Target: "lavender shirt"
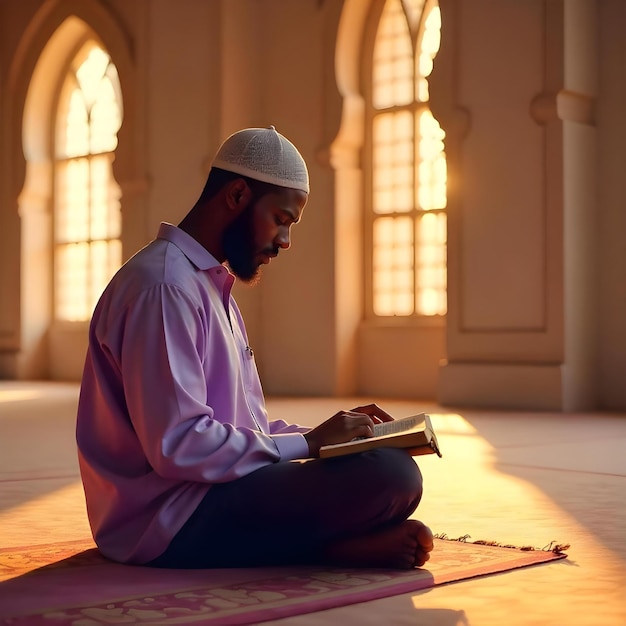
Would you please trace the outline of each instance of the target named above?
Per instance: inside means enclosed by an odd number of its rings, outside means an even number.
[[[271,463],[308,457],[308,446],[302,434],[310,429],[278,421],[268,422],[261,385],[240,312],[232,296],[233,276],[193,238],[173,225],[163,223],[156,239],[135,255],[118,272],[105,291],[93,314],[79,401],[77,421],[77,443],[88,514],[95,541],[104,555],[119,562],[144,563],[160,555],[214,483],[232,481]]]

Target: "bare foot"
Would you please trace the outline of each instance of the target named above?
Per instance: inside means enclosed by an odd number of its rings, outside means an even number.
[[[420,567],[426,563],[430,558],[430,553],[434,547],[434,538],[431,529],[422,523],[416,520],[409,520],[415,522],[420,526],[417,532],[418,540],[418,546],[416,553],[415,566]]]
[[[429,560],[433,545],[433,535],[429,528],[417,520],[407,520],[400,524],[377,532],[348,539],[333,544],[326,549],[322,557],[322,561],[328,564],[352,567],[375,567],[401,569],[409,569],[422,566]]]

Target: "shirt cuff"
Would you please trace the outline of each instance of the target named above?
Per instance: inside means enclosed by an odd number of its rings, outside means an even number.
[[[280,461],[289,461],[297,459],[304,459],[309,458],[309,448],[307,442],[302,433],[287,433],[283,434],[270,435],[277,447],[280,455]]]

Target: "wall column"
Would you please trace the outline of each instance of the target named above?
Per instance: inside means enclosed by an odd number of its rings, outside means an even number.
[[[594,95],[589,76],[594,73],[593,4],[587,1],[475,2],[471,5],[453,0],[442,0],[444,31],[440,56],[447,45],[438,78],[452,96],[450,111],[465,111],[467,118],[461,134],[453,123],[448,154],[450,178],[449,205],[449,306],[446,361],[441,368],[439,401],[448,405],[571,410],[593,405],[594,381],[588,376],[593,359],[591,340],[594,318],[588,260],[593,258],[593,229],[589,229],[589,215],[594,196],[592,108]],[[579,57],[592,54],[576,72],[565,69],[578,67]],[[447,21],[452,31],[450,38],[444,35]]]

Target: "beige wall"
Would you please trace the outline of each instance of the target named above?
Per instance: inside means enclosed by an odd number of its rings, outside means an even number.
[[[449,310],[447,326],[373,323],[363,321],[361,222],[362,165],[359,138],[362,131],[361,58],[370,0],[48,0],[0,1],[0,377],[77,378],[84,352],[85,329],[50,324],[49,293],[49,203],[39,195],[21,196],[27,169],[22,155],[21,116],[43,48],[66,17],[75,14],[99,33],[119,69],[126,111],[114,172],[123,192],[124,257],[152,239],[161,220],[178,222],[200,192],[213,153],[224,136],[243,126],[274,124],[298,145],[309,164],[313,191],[301,225],[294,229],[292,250],[271,264],[258,287],[237,289],[267,393],[305,395],[359,394],[435,399],[454,404],[578,410],[591,406],[626,409],[626,252],[621,233],[626,232],[623,185],[626,156],[626,5],[620,0],[500,0],[441,0],[444,22],[443,42],[432,81],[433,110],[446,130],[450,173]]]
[[[605,263],[608,240],[602,230],[603,219],[615,220],[623,193],[615,178],[609,185],[601,165],[604,159],[624,160],[623,122],[612,127],[619,138],[609,149],[601,130],[607,121],[603,110],[615,97],[623,103],[624,75],[622,59],[624,33],[623,4],[590,0],[503,2],[442,0],[443,22],[449,36],[435,67],[439,89],[434,111],[448,129],[449,162],[452,184],[450,192],[449,300],[446,361],[441,370],[439,400],[448,404],[566,410],[582,410],[595,407],[624,407],[624,396],[617,379],[624,379],[624,333],[614,320],[610,341],[604,330],[611,311],[626,312],[623,293],[624,275],[623,245],[613,242],[611,269]],[[611,67],[617,88],[602,79],[601,68]],[[603,207],[602,195],[612,207]],[[607,270],[612,278],[601,281]]]

